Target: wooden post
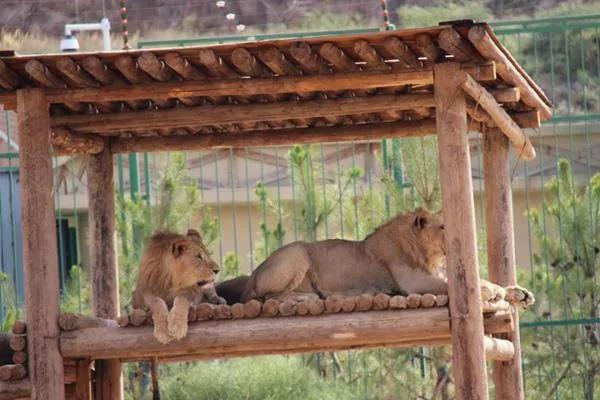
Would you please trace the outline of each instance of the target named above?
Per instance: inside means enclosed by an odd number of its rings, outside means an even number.
[[[21,218],[23,238],[23,254],[26,316],[29,354],[29,374],[32,386],[31,396],[33,400],[46,399],[51,400],[64,398],[63,360],[59,348],[59,332],[58,320],[60,303],[58,255],[56,236],[56,223],[54,205],[49,106],[43,89],[23,89],[17,91],[18,128],[20,151],[20,187],[22,214]]]
[[[119,314],[119,291],[115,234],[115,215],[113,173],[113,162],[112,153],[107,145],[99,154],[88,155],[88,170],[89,221],[90,241],[90,263],[92,282],[92,299],[94,315],[101,318],[116,319]],[[97,399],[108,400],[122,399],[122,388],[121,365],[118,360],[96,360],[96,382],[95,393]]]
[[[513,229],[513,218],[512,195],[510,183],[509,148],[509,139],[498,129],[492,129],[484,135],[484,169],[485,211],[487,239],[489,278],[493,282],[503,286],[516,285],[516,276],[515,255]],[[493,377],[495,385],[495,399],[518,400],[524,399],[523,378],[522,379],[520,340],[518,321],[518,310],[515,309],[515,332],[497,336],[512,341],[514,347],[514,355],[511,361],[495,361],[493,367]]]
[[[465,95],[459,85],[460,66],[456,62],[434,65],[434,84],[439,155],[439,165],[442,194],[451,321],[453,364],[457,399],[487,399],[487,379],[484,344],[483,320],[481,310],[481,293],[479,282],[475,221],[470,158],[467,134],[468,127]]]

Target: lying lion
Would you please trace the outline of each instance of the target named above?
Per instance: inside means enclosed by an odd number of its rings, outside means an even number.
[[[331,295],[353,296],[368,293],[372,294],[381,293],[396,294],[401,292],[414,293],[448,294],[443,220],[441,214],[432,215],[427,210],[418,209],[413,212],[399,215],[377,229],[363,241],[327,240],[312,243],[294,242],[279,249],[269,256],[252,274],[241,297],[244,302],[252,299],[263,300],[274,298],[282,301],[288,299],[301,301],[318,296],[322,298]],[[533,295],[525,289],[515,286],[504,288],[482,279],[481,284],[483,301],[502,299],[526,307],[534,302]]]
[[[173,340],[179,340],[187,334],[188,313],[190,305],[195,305],[206,300],[214,304],[224,304],[225,300],[216,294],[214,283],[215,276],[219,271],[219,267],[210,257],[198,231],[190,229],[185,236],[176,233],[166,232],[157,233],[151,237],[140,264],[136,288],[133,294],[132,304],[134,308],[150,309],[154,323],[154,336],[160,342],[165,344]]]

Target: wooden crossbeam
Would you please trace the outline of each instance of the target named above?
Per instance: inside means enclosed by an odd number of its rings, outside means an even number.
[[[404,121],[366,125],[327,127],[306,129],[298,128],[262,131],[249,131],[232,134],[208,134],[188,136],[134,137],[113,139],[111,146],[112,153],[126,153],[131,152],[197,150],[215,148],[241,148],[255,146],[268,146],[360,140],[379,140],[385,138],[392,138],[422,136],[435,133],[436,128],[434,119],[415,121]]]
[[[467,74],[462,72],[459,79],[462,89],[477,102],[480,104],[483,109],[487,112],[499,129],[501,129],[513,144],[517,150],[525,160],[531,160],[535,158],[536,154],[533,146],[525,134],[517,124],[508,114],[496,101],[493,96]]]
[[[148,99],[163,99],[199,96],[247,96],[265,94],[279,94],[318,91],[336,91],[408,85],[428,85],[433,83],[433,72],[429,67],[390,72],[354,72],[343,74],[295,76],[284,76],[269,78],[206,80],[192,80],[181,82],[150,83],[140,80],[134,85],[122,87],[80,88],[47,88],[46,97],[50,103],[120,101]],[[493,61],[480,64],[465,64],[462,68],[478,81],[492,81],[496,79],[496,70]],[[14,103],[14,93],[1,93],[0,103]],[[144,73],[139,70],[135,70],[140,75]],[[128,63],[125,67],[132,67]]]
[[[207,106],[162,110],[151,112],[132,112],[107,115],[103,114],[58,116],[52,119],[52,127],[67,127],[75,131],[83,133],[118,132],[129,130],[136,130],[183,127],[245,122],[278,121],[293,119],[300,119],[383,111],[391,109],[396,110],[406,110],[433,107],[435,103],[432,94],[411,94],[402,96],[390,95],[385,95],[366,98],[347,98],[264,104],[244,104]]]
[[[286,318],[263,318],[226,321],[208,321],[190,324],[186,339],[166,345],[161,344],[153,337],[153,327],[123,328],[93,328],[61,333],[60,347],[64,358],[135,359],[153,357],[195,356],[200,357],[229,357],[290,351],[297,352],[313,352],[317,348],[324,350],[338,350],[361,346],[401,345],[408,343],[415,345],[434,340],[448,343],[450,336],[448,308],[438,308],[413,310],[356,312],[318,316],[297,316]],[[510,331],[512,327],[511,313],[498,313],[484,320],[485,332],[489,334]]]

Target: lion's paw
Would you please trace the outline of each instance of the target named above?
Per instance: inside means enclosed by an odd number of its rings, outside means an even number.
[[[172,338],[176,340],[180,340],[186,336],[188,328],[188,320],[187,316],[181,316],[175,313],[171,312],[168,317],[168,335],[172,337]]]
[[[481,285],[481,295],[483,302],[494,302],[500,300],[505,296],[505,292],[503,288],[497,285],[490,283],[486,283]]]
[[[173,339],[167,332],[167,327],[165,326],[154,325],[154,336],[158,342],[162,344],[166,344],[170,343]]]
[[[210,301],[214,304],[227,304],[227,302],[223,297],[217,296]]]
[[[535,300],[534,296],[531,292],[524,288],[517,286],[511,286],[505,288],[506,293],[504,299],[511,304],[526,308],[531,305],[534,304]]]

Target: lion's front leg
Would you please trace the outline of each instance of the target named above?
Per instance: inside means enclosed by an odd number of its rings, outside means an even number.
[[[168,322],[167,318],[169,313],[168,308],[164,300],[156,296],[147,293],[144,297],[144,304],[151,310],[154,327],[154,336],[161,344],[166,344],[172,341],[172,339],[168,333]]]
[[[180,340],[186,336],[188,327],[188,321],[189,309],[199,295],[196,287],[185,289],[179,292],[175,297],[173,302],[173,306],[168,315],[167,321],[168,325],[168,333],[174,340]]]

